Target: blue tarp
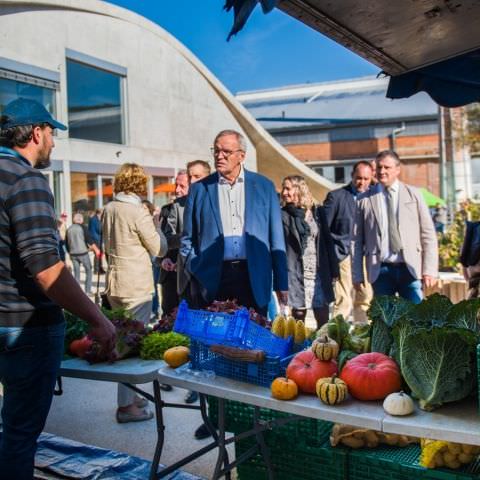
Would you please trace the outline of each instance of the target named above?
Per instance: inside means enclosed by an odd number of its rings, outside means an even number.
[[[36,468],[62,477],[81,480],[133,480],[148,479],[150,470],[151,462],[122,453],[88,445],[46,433],[42,433],[39,439],[35,462]],[[164,478],[171,480],[202,480],[198,477],[178,470]]]
[[[391,77],[387,93],[388,98],[396,99],[407,98],[421,91],[425,91],[437,103],[445,107],[456,107],[480,101],[480,49],[479,49],[437,63],[402,74]],[[230,11],[233,7],[234,13],[234,23],[227,40],[240,31],[243,27],[257,4],[261,4],[264,13],[270,12],[276,6],[277,0],[226,0],[224,9]],[[447,43],[448,39],[443,40]]]
[[[226,41],[229,41],[231,37],[240,31],[243,27],[257,4],[260,2],[264,13],[269,13],[276,6],[276,0],[226,0],[224,8],[226,11],[230,11],[233,7],[234,13],[234,23]]]
[[[388,98],[396,99],[409,97],[421,91],[427,92],[435,102],[445,107],[456,107],[480,101],[480,49],[400,75],[391,77],[387,93]]]

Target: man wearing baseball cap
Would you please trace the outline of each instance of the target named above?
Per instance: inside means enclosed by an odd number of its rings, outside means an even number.
[[[67,130],[39,103],[31,99],[19,98],[7,104],[0,119],[0,261],[0,380],[4,388],[4,399],[2,411],[3,433],[0,442],[0,480],[32,480],[37,439],[44,426],[51,403],[55,382],[63,352],[65,324],[61,306],[90,323],[90,336],[96,339],[106,352],[114,354],[115,330],[96,305],[89,300],[59,257],[53,197],[46,179],[38,170],[50,166],[50,155],[54,146],[53,129]]]

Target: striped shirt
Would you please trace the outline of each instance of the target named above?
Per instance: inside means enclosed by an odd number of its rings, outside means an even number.
[[[6,327],[21,326],[40,326],[52,324],[62,321],[61,309],[46,296],[34,280],[35,275],[60,261],[57,231],[53,199],[47,180],[42,173],[32,167],[28,161],[15,151],[0,146],[0,326]]]

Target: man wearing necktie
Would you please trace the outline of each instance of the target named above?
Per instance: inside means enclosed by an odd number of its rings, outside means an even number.
[[[386,150],[379,153],[376,158],[376,169],[379,185],[359,200],[355,221],[353,251],[353,283],[358,289],[365,280],[362,265],[365,256],[368,281],[372,283],[375,295],[398,295],[419,304],[423,297],[422,286],[426,288],[434,286],[438,272],[438,249],[437,238],[428,208],[419,190],[398,180],[401,169],[399,156],[393,150]]]

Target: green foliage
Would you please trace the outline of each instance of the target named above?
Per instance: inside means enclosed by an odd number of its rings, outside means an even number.
[[[79,318],[68,311],[64,309],[64,315],[66,323],[65,337],[64,346],[64,352],[68,352],[68,349],[71,342],[77,339],[83,338],[87,334],[89,327],[87,323]]]
[[[371,320],[371,351],[389,355],[393,344],[393,337],[391,333],[391,329],[399,319],[403,317],[412,307],[412,303],[400,297],[384,296],[378,296],[373,299],[369,310],[368,315]]]
[[[459,257],[464,238],[465,224],[465,220],[476,221],[480,221],[480,204],[467,201],[462,203],[462,208],[454,214],[452,223],[447,229],[444,234],[439,234],[438,240],[439,244],[439,259],[441,271],[460,271]]]
[[[480,152],[480,103],[473,103],[466,107],[467,124],[466,131],[466,137],[465,139],[469,146],[472,152]]]
[[[370,343],[370,325],[358,325],[351,328],[349,323],[344,319],[342,315],[338,315],[325,324],[317,331],[316,336],[318,338],[326,335],[337,342],[340,350],[347,350],[358,353],[364,353],[369,351]]]
[[[472,390],[476,380],[475,371],[475,353],[476,345],[480,340],[480,326],[478,320],[480,305],[480,299],[465,300],[455,305],[445,296],[434,294],[417,305],[395,297],[378,297],[372,304],[369,314],[372,319],[372,350],[392,355],[399,365],[402,374],[413,395],[419,399],[420,407],[430,411],[444,403],[464,399]]]
[[[339,355],[337,361],[338,371],[341,372],[346,362],[350,360],[358,355],[359,354],[350,350],[342,350]]]
[[[189,338],[183,335],[173,332],[163,333],[153,332],[143,339],[140,351],[140,357],[143,359],[163,359],[163,355],[165,351],[172,347],[179,346],[189,346],[190,342]]]

